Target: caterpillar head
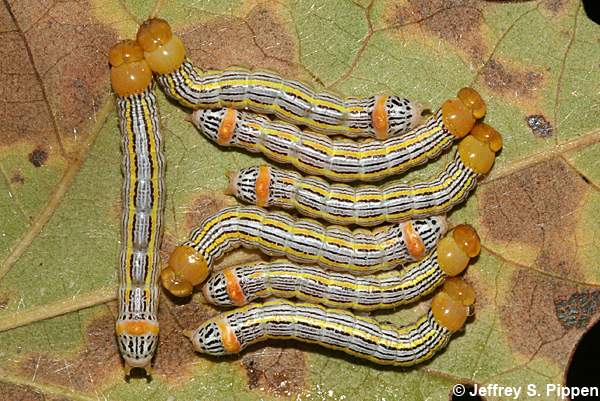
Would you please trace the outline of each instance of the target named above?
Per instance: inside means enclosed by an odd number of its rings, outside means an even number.
[[[209,274],[209,269],[205,260],[193,247],[184,245],[176,247],[169,258],[168,265],[161,273],[161,281],[165,289],[175,296],[179,297],[183,297],[191,295],[194,286],[203,282]]]
[[[447,279],[443,286],[442,291],[435,295],[432,301],[431,309],[436,320],[439,324],[452,332],[460,330],[466,321],[467,317],[472,314],[472,308],[475,302],[475,293],[472,287],[460,278],[455,277]]]
[[[204,285],[202,290],[206,301],[214,305],[230,307],[231,306],[238,306],[247,304],[247,300],[241,286],[238,278],[231,268],[228,268],[223,271],[212,275]]]
[[[471,134],[461,140],[458,146],[458,152],[463,163],[478,174],[482,175],[487,173],[491,168],[495,159],[495,153],[499,151],[502,147],[502,137],[495,129],[488,125],[483,123],[479,123],[472,128]]]
[[[454,228],[451,235],[448,235],[439,242],[437,248],[437,261],[445,274],[451,277],[458,275],[466,268],[471,258],[477,256],[480,251],[480,240],[475,230],[470,225],[462,224]]]
[[[129,40],[125,40],[114,45],[109,52],[109,62],[111,66],[111,81],[113,89],[118,96],[127,96],[142,92],[151,86],[152,80],[152,72],[145,59],[143,51],[139,44],[135,41]]]
[[[423,110],[423,106],[418,103],[409,101],[409,100],[395,96],[376,96],[371,119],[376,138],[380,140],[385,140],[391,135],[397,134],[400,132],[405,132],[406,128],[414,127],[420,122],[422,118],[421,114]]]
[[[233,137],[237,121],[238,112],[234,109],[226,108],[214,109],[216,110],[206,109],[198,109],[193,112],[190,120],[198,130],[202,132],[205,136],[221,145],[229,145]]]
[[[420,260],[433,249],[440,239],[447,231],[447,221],[445,215],[441,215],[420,219],[412,220],[408,221],[401,225],[402,235],[404,239],[408,252],[414,260]]]
[[[173,35],[169,24],[163,19],[154,18],[146,21],[139,28],[137,34],[137,40],[142,48],[144,53],[145,58],[152,71],[158,74],[168,74],[176,70],[183,62],[185,58],[185,48],[180,38]]]
[[[242,169],[236,172],[232,171],[227,173],[229,183],[224,194],[233,195],[243,202],[256,205],[260,207],[267,207],[271,206],[269,202],[271,195],[271,189],[270,187],[272,179],[270,166],[266,165],[254,166]]]
[[[457,138],[461,138],[468,134],[475,124],[476,120],[481,119],[486,114],[486,105],[477,91],[469,87],[464,87],[458,93],[457,98],[447,100],[442,106],[442,120],[447,130]]]
[[[209,320],[204,323],[193,332],[191,336],[193,346],[196,351],[211,355],[225,355],[240,352],[241,346],[234,331],[224,317],[217,317],[217,318]]]
[[[150,372],[151,360],[155,352],[158,342],[159,325],[156,320],[119,319],[116,324],[117,339],[119,348],[124,359],[126,375],[128,375],[133,368],[140,368],[145,370],[148,375]]]

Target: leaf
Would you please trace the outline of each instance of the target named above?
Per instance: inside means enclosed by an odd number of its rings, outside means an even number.
[[[549,0],[518,2],[360,0],[339,2],[172,1],[168,2],[116,1],[44,2],[5,0],[1,6],[0,109],[3,123],[0,138],[0,212],[2,217],[0,248],[0,393],[9,399],[89,400],[300,399],[373,399],[446,400],[455,382],[525,386],[532,383],[543,393],[547,384],[563,384],[568,360],[585,330],[598,320],[600,236],[600,130],[597,117],[600,110],[599,29],[586,16],[578,0]],[[385,91],[438,105],[464,85],[473,85],[489,103],[487,121],[503,134],[505,145],[492,172],[465,204],[450,213],[451,223],[473,223],[483,240],[483,252],[465,276],[477,288],[477,315],[434,361],[411,369],[382,368],[335,352],[296,343],[268,343],[238,357],[221,360],[195,355],[182,332],[216,313],[197,296],[189,303],[177,304],[166,298],[161,300],[161,341],[152,382],[136,378],[124,381],[113,332],[120,214],[120,137],[108,76],[107,51],[118,39],[133,37],[139,23],[153,12],[170,21],[176,33],[182,36],[195,63],[206,69],[234,65],[267,69],[348,95],[364,95]],[[233,201],[221,195],[226,170],[254,164],[263,159],[242,152],[220,149],[200,136],[184,119],[187,112],[158,94],[166,146],[168,195],[163,257],[205,216]],[[419,315],[427,303],[376,317],[400,324]],[[401,177],[410,179],[428,176],[443,168],[452,151],[438,161]],[[257,257],[240,251],[223,261],[221,265]]]

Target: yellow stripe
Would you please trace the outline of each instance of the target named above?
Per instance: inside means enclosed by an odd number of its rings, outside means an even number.
[[[145,284],[145,289],[148,300],[149,298],[149,289],[152,285],[152,280],[154,265],[154,260],[156,256],[154,253],[154,249],[158,233],[157,219],[158,217],[159,185],[158,181],[159,179],[158,174],[159,170],[158,165],[159,161],[157,155],[159,150],[153,134],[157,127],[154,127],[152,117],[149,112],[148,104],[146,100],[144,100],[144,116],[148,133],[147,138],[149,147],[148,151],[154,167],[151,179],[153,191],[152,196],[151,223],[149,229],[151,234],[148,243],[148,248],[147,253],[148,257],[147,272]]]
[[[374,287],[373,285],[368,285],[356,284],[351,282],[338,280],[327,276],[323,276],[312,273],[282,271],[270,270],[268,273],[269,276],[278,277],[288,277],[299,278],[318,282],[327,286],[332,286],[350,289],[355,292],[362,291],[366,291]],[[401,282],[395,285],[390,285],[377,287],[384,295],[386,291],[395,291],[402,288],[408,289],[414,287],[416,283],[424,281],[424,279],[432,275],[434,271],[430,269],[411,280]],[[259,271],[248,275],[248,277],[255,279],[260,277],[264,273]],[[300,291],[294,290],[288,291],[277,289],[278,293],[297,293]]]
[[[320,240],[332,244],[351,249],[355,248],[363,250],[378,250],[382,247],[380,243],[374,244],[357,244],[352,241],[340,239],[322,234],[318,236],[312,231],[291,226],[285,222],[281,222],[268,215],[263,218],[257,218],[257,214],[250,212],[239,212],[233,213],[229,212],[216,218],[209,220],[195,242],[197,244],[215,224],[219,224],[221,221],[229,219],[233,215],[237,218],[260,222],[263,225],[271,225],[276,227],[293,235],[302,235]],[[223,238],[227,239],[232,238],[242,238],[240,232],[234,232],[223,235],[206,248],[207,254],[224,242]],[[244,235],[243,238],[248,239],[255,239],[258,243],[266,245],[274,245],[266,247],[270,248],[279,249],[282,247],[275,248],[275,244],[258,237]],[[346,234],[350,235],[351,231]]]
[[[332,260],[327,258],[323,255],[308,255],[304,253],[296,251],[288,247],[284,248],[274,243],[265,240],[261,237],[252,236],[238,232],[233,232],[222,235],[208,246],[203,251],[209,254],[211,253],[223,243],[230,239],[238,239],[256,243],[268,249],[275,250],[287,255],[295,256],[304,260],[308,260],[316,262],[321,262],[326,265],[346,270],[361,271],[372,271],[380,269],[388,265],[384,263],[380,263],[375,265],[364,266],[350,265],[346,263]]]
[[[302,91],[287,85],[282,82],[275,83],[273,81],[257,79],[220,79],[219,81],[200,86],[204,90],[212,90],[220,88],[224,86],[244,86],[248,85],[253,86],[260,86],[285,92],[296,96],[302,99],[308,103],[326,107],[339,111],[340,113],[359,112],[365,110],[361,107],[343,107],[345,106],[321,99],[315,98]],[[205,75],[218,75],[217,70],[211,74],[211,72],[206,73]]]
[[[355,327],[349,327],[320,319],[306,316],[295,316],[293,321],[285,316],[265,316],[247,320],[247,325],[260,325],[271,322],[288,323],[292,324],[295,321],[300,323],[318,327],[321,329],[331,329],[341,336],[358,337],[365,339],[377,345],[382,345],[388,348],[399,350],[415,348],[427,342],[436,332],[430,332],[420,338],[420,340],[415,340],[407,342],[399,342],[385,339],[368,333]],[[413,325],[406,327],[398,328],[388,325],[380,324],[374,320],[369,322],[371,324],[376,324],[386,330],[390,330],[399,334],[403,334],[413,329]],[[341,314],[354,317],[351,313],[345,313],[342,311],[335,311]],[[418,326],[427,317],[422,317],[414,326]],[[282,338],[271,336],[267,336],[267,338]],[[320,342],[315,342],[321,345],[326,345]],[[272,304],[277,303],[274,300]],[[283,306],[287,303],[281,303]]]
[[[135,135],[132,128],[131,107],[131,103],[127,102],[126,105],[126,112],[125,116],[127,123],[127,135],[129,139],[129,145],[127,150],[130,163],[129,173],[129,177],[124,179],[129,179],[129,192],[127,195],[129,199],[127,235],[127,257],[125,263],[126,296],[129,300],[132,285],[131,270],[131,259],[133,251],[133,234],[132,236],[135,210],[134,204],[135,196],[135,192],[132,187],[132,183],[135,182],[137,175],[137,171],[135,163]]]
[[[242,102],[227,102],[219,101],[216,103],[198,103],[192,104],[182,97],[177,95],[173,79],[169,78],[169,87],[173,95],[183,104],[193,109],[214,107],[217,103],[220,107],[238,105],[242,103],[246,106],[252,105],[261,109],[274,111],[280,115],[285,116],[301,125],[307,125],[324,129],[331,131],[343,131],[353,133],[361,132],[360,130],[338,125],[334,125],[317,122],[309,118],[301,117],[286,110],[278,105],[272,104],[265,105],[261,103],[255,102],[250,99],[246,99]],[[277,90],[279,88],[268,81],[256,80],[232,80],[220,81],[212,84],[200,85],[191,81],[189,75],[182,71],[181,74],[187,87],[200,91],[219,88],[225,85],[243,85],[247,84],[256,85],[260,83],[269,83],[269,85],[263,85]],[[341,108],[333,103],[312,98],[311,103],[334,108],[343,112],[358,112],[363,111],[363,108]],[[302,92],[292,88],[288,87],[288,92],[307,99],[311,99]],[[199,74],[204,76],[204,73]]]
[[[332,179],[348,180],[351,177],[368,177],[370,181],[390,176],[400,171],[405,171],[407,167],[419,164],[421,160],[426,160],[431,158],[441,150],[452,139],[447,139],[446,141],[442,141],[425,153],[418,159],[410,159],[391,168],[384,169],[373,173],[340,173],[324,168],[317,167],[309,162],[301,160],[296,157],[290,157],[273,152],[262,143],[254,144],[244,143],[247,148],[255,149],[269,158],[282,163],[306,167],[301,169],[316,175],[326,176]],[[303,140],[303,145],[315,149],[322,151],[329,155],[336,156],[341,155],[358,159],[384,155],[391,153],[389,150],[371,151],[359,152],[361,153],[347,151],[333,152],[331,148],[325,146],[312,141]],[[298,136],[271,130],[269,130],[274,135],[293,141],[300,138]],[[405,147],[401,145],[391,147],[393,152]],[[259,124],[252,124],[253,128]]]
[[[449,177],[441,184],[429,187],[414,189],[416,188],[409,187],[406,189],[392,192],[385,196],[361,195],[355,196],[339,193],[332,194],[332,191],[328,189],[324,189],[315,185],[311,185],[307,181],[300,186],[301,189],[305,189],[331,199],[338,200],[342,200],[354,202],[364,202],[386,200],[392,200],[401,197],[407,197],[429,193],[437,192],[444,188],[448,187],[455,179],[463,173],[462,171],[457,171],[454,175]]]
[[[372,201],[370,202],[388,201],[400,197],[408,197],[430,192],[437,192],[451,184],[461,172],[459,171],[439,185],[416,190],[412,188],[402,191],[390,193],[389,196],[381,197],[365,195],[361,196],[353,196],[336,193],[334,197],[329,190],[314,186],[304,183],[300,188],[309,190],[329,199],[338,200],[345,200],[354,203]],[[356,220],[366,223],[383,219],[389,221],[411,216],[414,215],[414,211],[409,210],[404,212],[396,213],[384,216],[378,215],[370,217],[365,217],[357,218],[353,216],[335,216],[335,221],[342,224],[353,224]],[[432,215],[437,211],[451,205],[465,193],[465,188],[469,186],[472,179],[472,177],[465,186],[455,196],[445,203],[427,208],[418,209],[420,214],[427,215]],[[306,204],[300,204],[294,196],[290,203],[296,210],[310,211],[318,218],[329,220],[327,217],[332,214],[313,208]]]

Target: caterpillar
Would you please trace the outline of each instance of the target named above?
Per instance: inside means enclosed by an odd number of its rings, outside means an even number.
[[[453,333],[461,329],[472,312],[475,296],[473,289],[458,277],[446,281],[442,291],[433,298],[430,309],[414,323],[401,327],[380,323],[372,318],[355,315],[346,310],[330,309],[314,304],[298,303],[282,300],[253,304],[225,312],[204,322],[189,335],[194,349],[199,352],[212,355],[222,355],[238,353],[249,345],[270,339],[292,339],[315,344],[366,359],[378,364],[404,366],[414,365],[429,359],[446,346]]]
[[[395,270],[374,276],[356,276],[328,271],[313,266],[300,266],[287,261],[261,262],[249,265],[234,266],[214,274],[206,281],[203,287],[204,298],[214,305],[227,307],[244,305],[257,299],[273,296],[280,298],[295,298],[305,301],[322,304],[328,307],[369,311],[377,309],[391,308],[410,303],[433,292],[448,277],[456,276],[466,269],[470,259],[478,255],[480,250],[480,240],[472,226],[462,224],[456,227],[451,234],[441,239],[436,248],[426,258],[408,265],[401,271]]]
[[[160,265],[159,247],[161,242],[164,199],[164,176],[165,164],[162,148],[156,99],[152,91],[152,73],[143,57],[143,51],[135,41],[123,41],[112,47],[109,53],[112,87],[118,97],[117,107],[122,137],[123,165],[123,183],[122,242],[120,254],[119,289],[119,311],[116,323],[116,332],[120,351],[125,363],[125,371],[128,376],[132,368],[143,368],[149,375],[151,362],[158,343],[159,325],[157,319],[159,296],[158,280]]]
[[[322,219],[335,224],[369,226],[379,225],[385,222],[399,222],[447,212],[455,205],[464,201],[477,182],[477,178],[490,170],[495,158],[495,153],[502,147],[502,137],[491,127],[482,123],[475,126],[471,134],[460,141],[456,155],[443,172],[429,181],[410,184],[393,182],[380,187],[371,185],[366,186],[352,187],[346,184],[331,184],[319,177],[303,177],[298,173],[264,165],[246,168],[230,175],[230,183],[226,192],[234,195],[242,201],[264,207],[294,208],[302,214],[310,217]]]
[[[374,96],[366,98],[342,98],[332,93],[324,92],[319,93],[297,81],[287,80],[273,73],[262,71],[250,71],[242,69],[204,72],[196,68],[186,57],[186,50],[180,38],[173,35],[169,24],[161,19],[150,19],[141,25],[136,38],[144,50],[144,56],[166,94],[183,105],[193,109],[230,107],[238,109],[249,109],[255,112],[270,114],[288,122],[308,127],[315,131],[327,134],[354,136],[369,136],[383,139],[406,132],[421,120],[421,106],[406,99],[395,96]]]
[[[229,207],[204,220],[192,233],[188,241],[175,248],[169,258],[168,265],[161,273],[161,280],[165,288],[175,296],[186,296],[192,293],[192,287],[201,283],[207,278],[214,261],[227,251],[237,247],[256,248],[268,255],[284,255],[290,260],[302,263],[312,263],[328,269],[349,271],[358,274],[365,274],[381,270],[387,270],[399,265],[423,258],[435,245],[447,229],[445,216],[436,216],[378,228],[371,231],[363,229],[352,231],[345,227],[324,225],[309,219],[296,219],[283,212],[269,212],[256,207]]]
[[[323,176],[334,181],[375,181],[389,176],[396,175],[436,157],[453,143],[455,139],[462,138],[473,128],[476,119],[481,118],[485,115],[486,105],[477,92],[469,87],[459,90],[457,99],[447,100],[440,110],[427,119],[423,124],[404,135],[389,138],[382,141],[375,140],[360,142],[345,139],[337,140],[321,134],[304,131],[293,125],[230,109],[198,110],[193,113],[191,120],[202,134],[220,145],[242,148],[255,153],[260,153],[277,162],[291,164],[298,169],[309,174]]]

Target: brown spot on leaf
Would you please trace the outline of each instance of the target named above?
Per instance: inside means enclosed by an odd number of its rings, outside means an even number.
[[[6,309],[10,300],[10,298],[8,295],[4,294],[0,294],[0,310],[2,310]]]
[[[566,329],[574,327],[582,329],[587,327],[592,317],[597,314],[600,307],[600,291],[591,291],[575,292],[568,297],[564,297],[555,299],[555,307],[557,317]]]
[[[14,171],[11,176],[10,181],[12,184],[16,184],[20,185],[24,184],[25,180],[25,179],[21,173],[22,172],[16,171]]]
[[[223,68],[233,66],[242,66],[248,68],[263,68],[272,69],[286,76],[294,76],[298,74],[296,60],[297,51],[295,42],[273,7],[275,6],[258,5],[252,8],[247,15],[242,18],[232,17],[225,17],[203,24],[199,24],[192,30],[183,35],[183,39],[191,54],[191,58],[200,66],[204,68]]]
[[[185,227],[188,231],[195,227],[207,218],[213,215],[222,209],[233,204],[235,204],[232,199],[227,197],[222,194],[213,192],[201,193],[193,200],[191,206],[186,210]]]
[[[496,59],[490,59],[482,69],[481,74],[483,81],[487,86],[495,91],[503,94],[507,96],[511,96],[532,98],[536,96],[538,90],[542,83],[543,78],[543,74],[539,72],[520,70],[510,66]]]
[[[579,175],[560,159],[553,159],[532,166],[506,177],[494,181],[482,188],[480,193],[482,209],[482,223],[486,231],[484,235],[486,241],[495,241],[503,243],[519,243],[528,245],[535,250],[534,264],[537,269],[564,277],[575,279],[583,279],[583,275],[577,263],[578,249],[578,240],[576,230],[579,205],[589,188]]]
[[[579,289],[567,282],[533,271],[518,268],[511,280],[512,285],[505,297],[509,302],[503,302],[499,309],[500,319],[506,335],[512,348],[528,359],[535,356],[547,358],[561,364],[568,360],[584,329],[567,329],[557,315],[555,305],[557,300],[563,299]]]
[[[473,0],[436,0],[432,1],[426,0],[409,0],[401,5],[394,5],[389,18],[389,23],[394,27],[404,30],[409,29],[413,25],[434,35],[446,41],[467,53],[473,60],[478,61],[482,60],[486,50],[484,38],[481,31],[483,24],[483,15],[478,6],[478,2]]]
[[[30,153],[28,157],[30,162],[36,167],[40,167],[44,165],[46,162],[48,158],[48,154],[45,150],[38,148],[37,148]]]
[[[114,331],[114,316],[107,313],[96,317],[87,324],[84,331],[83,348],[71,357],[63,357],[49,353],[38,353],[27,356],[20,364],[22,371],[29,376],[34,375],[38,381],[53,383],[82,391],[90,390],[96,388],[116,371],[120,371],[121,364]]]
[[[8,383],[0,381],[0,399],[8,401],[45,401],[46,398],[42,391],[33,387],[18,384]]]
[[[56,2],[50,5],[28,1],[4,2],[0,7],[0,15],[4,23],[0,39],[3,44],[0,49],[0,118],[3,122],[3,143],[10,144],[17,141],[34,141],[50,146],[66,147],[64,139],[87,134],[83,129],[108,93],[108,70],[106,58],[109,47],[117,40],[116,35],[105,26],[95,21],[91,13],[94,6],[85,0],[80,2]]]
[[[178,304],[168,297],[162,297],[161,304],[159,310],[160,336],[159,345],[155,359],[154,368],[155,373],[166,376],[174,381],[180,381],[192,375],[192,365],[201,357],[194,352],[190,340],[183,334],[183,330],[192,330],[205,320],[217,314],[216,310],[193,299],[188,302]]]
[[[531,115],[526,117],[526,121],[528,125],[531,129],[534,135],[538,137],[545,138],[551,137],[553,133],[553,128],[551,124],[544,116],[539,114],[534,114],[536,115]]]
[[[524,169],[506,177],[495,180],[484,186],[480,192],[482,211],[483,239],[485,243],[498,242],[502,248],[523,244],[528,252],[532,252],[531,265],[534,270],[530,270],[525,266],[518,267],[510,282],[511,287],[505,297],[508,301],[500,306],[500,317],[511,346],[524,355],[532,356],[537,353],[561,363],[567,359],[580,334],[577,330],[567,331],[562,317],[557,312],[556,303],[568,298],[574,293],[585,289],[559,277],[582,281],[586,278],[578,263],[579,241],[576,232],[578,221],[578,210],[589,189],[579,175],[560,159],[552,159]],[[503,255],[510,260],[514,258],[509,255]]]
[[[256,351],[245,354],[242,359],[242,366],[245,368],[248,379],[248,387],[252,390],[257,389],[264,392],[284,397],[288,397],[300,393],[304,386],[307,379],[306,363],[303,352],[295,349],[287,348],[264,347]]]
[[[175,317],[178,326],[185,330],[190,330],[194,329],[203,322],[208,319],[213,317],[219,313],[219,311],[210,305],[203,303],[197,298],[193,298],[190,302],[186,302],[180,304],[169,301],[169,309],[171,314]]]
[[[564,0],[545,0],[541,2],[541,5],[553,13],[556,14],[560,13],[564,8],[566,1]]]

